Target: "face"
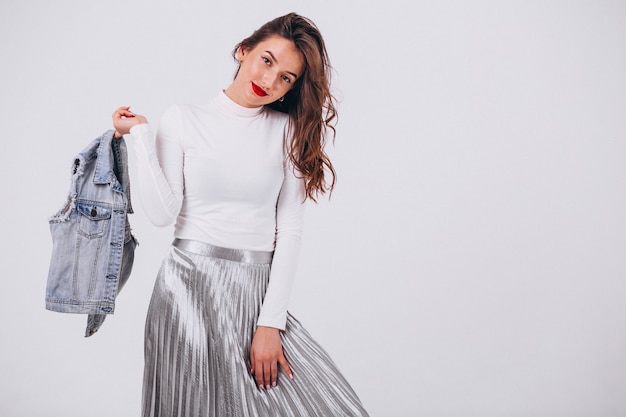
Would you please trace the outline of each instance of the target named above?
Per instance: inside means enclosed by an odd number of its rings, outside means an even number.
[[[245,107],[257,107],[271,103],[283,97],[293,86],[303,70],[303,58],[301,54],[296,48],[293,42],[282,37],[274,36],[266,39],[251,49],[242,48],[236,53],[240,63],[240,67],[235,79],[225,92],[236,103]]]

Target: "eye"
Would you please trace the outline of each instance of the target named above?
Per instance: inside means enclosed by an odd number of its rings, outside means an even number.
[[[261,57],[264,62],[268,65],[272,64],[271,63],[271,62],[267,57],[263,56]]]
[[[282,77],[283,81],[287,83],[291,83],[292,82],[291,78],[287,77],[289,76],[283,75]]]

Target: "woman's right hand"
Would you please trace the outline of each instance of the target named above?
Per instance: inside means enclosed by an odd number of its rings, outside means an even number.
[[[135,114],[130,111],[130,106],[123,106],[116,109],[112,116],[113,120],[113,124],[115,129],[115,138],[119,138],[128,133],[133,126],[140,124],[147,123],[147,120],[144,116]]]

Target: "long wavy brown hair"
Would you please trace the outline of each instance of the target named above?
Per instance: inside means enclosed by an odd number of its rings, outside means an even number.
[[[277,35],[292,41],[304,60],[304,71],[281,101],[276,101],[266,106],[289,115],[289,132],[290,142],[287,147],[288,155],[294,166],[302,175],[305,182],[306,197],[316,202],[316,196],[334,188],[336,180],[336,172],[324,148],[328,132],[332,132],[333,141],[336,133],[334,126],[337,116],[335,100],[330,91],[331,67],[324,41],[318,28],[312,21],[295,13],[289,13],[266,23],[236,46],[232,55],[236,59],[239,48],[252,48],[269,37]],[[330,174],[331,180],[327,182],[325,174]]]

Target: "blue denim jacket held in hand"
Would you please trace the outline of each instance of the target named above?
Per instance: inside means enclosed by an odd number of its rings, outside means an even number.
[[[75,157],[72,167],[71,184],[66,203],[49,221],[53,244],[46,291],[46,308],[56,312],[88,314],[86,336],[91,336],[99,329],[107,315],[114,312],[116,296],[128,279],[132,268],[136,241],[132,235],[127,214],[133,212],[130,200],[130,183],[128,170],[126,145],[123,138],[113,139],[114,131],[109,130],[94,141]]]

